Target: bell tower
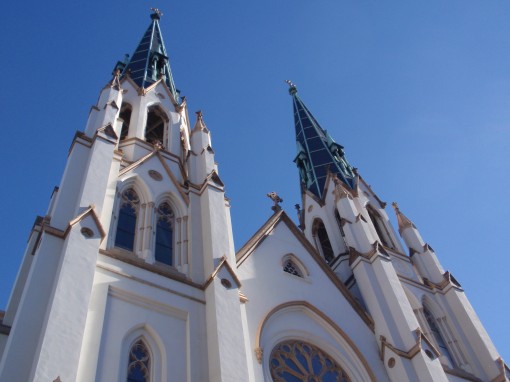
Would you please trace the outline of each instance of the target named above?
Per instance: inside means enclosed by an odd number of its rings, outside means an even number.
[[[287,80],[292,100],[296,133],[297,155],[294,161],[298,167],[302,193],[302,209],[300,213],[300,227],[322,258],[349,290],[362,308],[367,310],[374,321],[374,332],[387,373],[391,380],[448,381],[448,374],[492,380],[504,377],[505,371],[501,368],[502,362],[484,329],[469,303],[460,285],[449,272],[445,272],[432,248],[424,242],[413,223],[394,205],[400,233],[406,245],[404,249],[385,211],[386,203],[380,200],[372,189],[346,159],[343,146],[335,142],[326,130],[322,128],[298,95],[296,86]]]
[[[176,88],[160,26],[161,12],[154,8],[150,23],[132,56],[116,64],[112,80],[101,90],[98,102],[91,109],[85,129],[74,137],[61,183],[53,194],[47,213],[36,220],[23,261],[3,322],[11,330],[1,356],[0,381],[51,381],[176,380],[245,381],[248,375],[241,315],[240,284],[234,269],[234,252],[229,207],[212,148],[211,134],[200,111],[191,129],[186,99]]]

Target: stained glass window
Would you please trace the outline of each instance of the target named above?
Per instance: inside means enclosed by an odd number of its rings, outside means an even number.
[[[134,242],[136,230],[136,223],[139,200],[138,196],[133,189],[127,189],[122,195],[122,203],[119,212],[116,235],[115,238],[115,246],[132,251],[134,248]]]
[[[129,354],[129,358],[128,373],[127,382],[150,382],[150,354],[148,349],[143,340],[141,339],[134,343],[130,350]]]
[[[158,219],[156,229],[156,238],[155,257],[156,261],[161,262],[168,265],[172,265],[173,249],[173,228],[174,214],[168,203],[164,202],[158,207]]]
[[[333,358],[315,346],[305,342],[296,340],[280,342],[272,351],[270,358],[270,371],[274,382],[350,382],[350,379],[343,369],[337,364]]]

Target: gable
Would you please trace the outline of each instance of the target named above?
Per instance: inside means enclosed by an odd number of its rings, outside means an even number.
[[[159,152],[154,152],[122,170],[119,174],[119,181],[124,182],[131,178],[136,177],[145,184],[151,194],[147,200],[156,201],[164,195],[174,195],[179,201],[181,205],[188,205],[189,201],[188,197],[184,192],[179,181],[182,177],[179,166],[176,162],[167,159]]]
[[[241,249],[236,256],[238,267],[238,272],[240,280],[247,288],[243,288],[243,293],[251,300],[248,289],[249,285],[261,283],[260,288],[254,288],[256,292],[267,288],[279,290],[281,288],[310,294],[310,301],[317,301],[315,293],[320,295],[322,288],[332,289],[330,293],[341,298],[349,307],[348,309],[358,316],[356,320],[360,320],[373,330],[373,321],[367,313],[354,298],[296,226],[284,212],[280,211],[272,216],[260,230]],[[283,262],[287,254],[292,254],[305,269],[308,276],[301,278],[283,271]],[[291,298],[301,299],[299,294],[291,296],[282,295],[279,304]],[[257,275],[265,275],[258,278]],[[271,293],[269,289],[267,293]]]

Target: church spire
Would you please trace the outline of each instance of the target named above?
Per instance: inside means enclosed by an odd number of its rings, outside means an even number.
[[[164,43],[159,23],[162,13],[159,9],[151,8],[153,12],[151,15],[152,20],[131,58],[127,64],[121,64],[122,75],[128,74],[135,83],[142,88],[146,88],[157,81],[162,78],[170,90],[177,102],[179,102],[179,95],[174,83],[170,66],[169,60]]]
[[[353,188],[355,184],[355,174],[344,155],[343,146],[335,142],[329,134],[319,124],[304,104],[297,94],[297,87],[290,81],[285,81],[290,85],[289,92],[293,100],[293,105],[297,146],[297,155],[294,161],[299,169],[301,181],[307,189],[318,197],[322,198],[326,181],[328,170],[334,174],[349,187]]]

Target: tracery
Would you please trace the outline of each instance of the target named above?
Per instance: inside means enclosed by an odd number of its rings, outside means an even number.
[[[304,341],[294,340],[290,340],[279,343],[272,351],[270,358],[270,369],[272,378],[276,382],[350,382],[351,380],[345,372],[332,357],[317,347]]]

